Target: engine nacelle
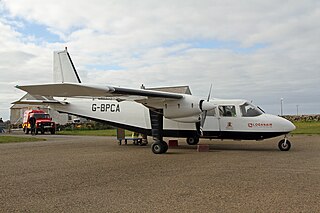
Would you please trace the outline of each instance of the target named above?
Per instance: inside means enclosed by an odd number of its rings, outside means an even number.
[[[163,108],[164,116],[165,118],[176,120],[181,120],[183,123],[182,119],[183,120],[191,122],[191,119],[194,123],[195,122],[199,121],[198,118],[200,114],[201,114],[203,110],[209,110],[214,108],[215,107],[213,103],[209,101],[209,102],[193,96],[185,95],[183,99],[176,100],[172,101],[169,101],[164,104],[164,110]]]
[[[193,123],[200,122],[201,119],[199,115],[195,116],[193,116],[180,118],[170,119],[172,120],[183,123]]]
[[[199,98],[192,96],[187,95],[182,99],[171,101],[169,101],[164,104],[164,110],[163,108],[164,116],[165,117],[169,119],[181,118],[193,116],[198,115],[202,112],[199,106],[200,100]]]

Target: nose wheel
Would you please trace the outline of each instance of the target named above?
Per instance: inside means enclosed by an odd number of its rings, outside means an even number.
[[[282,151],[289,151],[291,147],[291,144],[289,140],[288,141],[286,137],[285,139],[282,139],[278,144],[278,148]]]

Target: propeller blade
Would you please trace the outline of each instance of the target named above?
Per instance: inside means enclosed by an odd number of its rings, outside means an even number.
[[[200,129],[201,136],[203,136],[203,129],[207,114],[207,110],[205,110],[205,111],[201,113]]]
[[[200,133],[202,137],[203,135],[203,129],[205,122],[207,114],[207,111],[209,110],[203,110],[203,112],[201,114],[200,129]],[[211,83],[210,88],[207,100],[207,101],[209,105],[209,102],[211,94],[212,89],[212,85]],[[203,103],[202,101],[202,105],[203,107]]]
[[[209,92],[208,96],[207,101],[209,101],[211,95],[212,87],[212,83],[211,83]]]

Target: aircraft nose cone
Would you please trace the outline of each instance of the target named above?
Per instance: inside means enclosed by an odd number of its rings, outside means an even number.
[[[283,118],[284,122],[283,126],[285,131],[288,132],[290,132],[296,129],[296,127],[292,122],[288,120]]]
[[[287,133],[288,133],[296,129],[295,125],[293,123],[286,119],[278,116],[272,115],[268,115],[270,119],[273,124],[274,129],[280,132]]]
[[[294,131],[296,128],[296,127],[293,123],[289,121],[291,125],[290,127],[290,131]]]

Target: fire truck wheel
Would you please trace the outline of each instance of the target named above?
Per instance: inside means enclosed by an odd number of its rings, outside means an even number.
[[[55,130],[53,129],[52,128],[50,132],[52,133],[50,134],[55,134]]]

